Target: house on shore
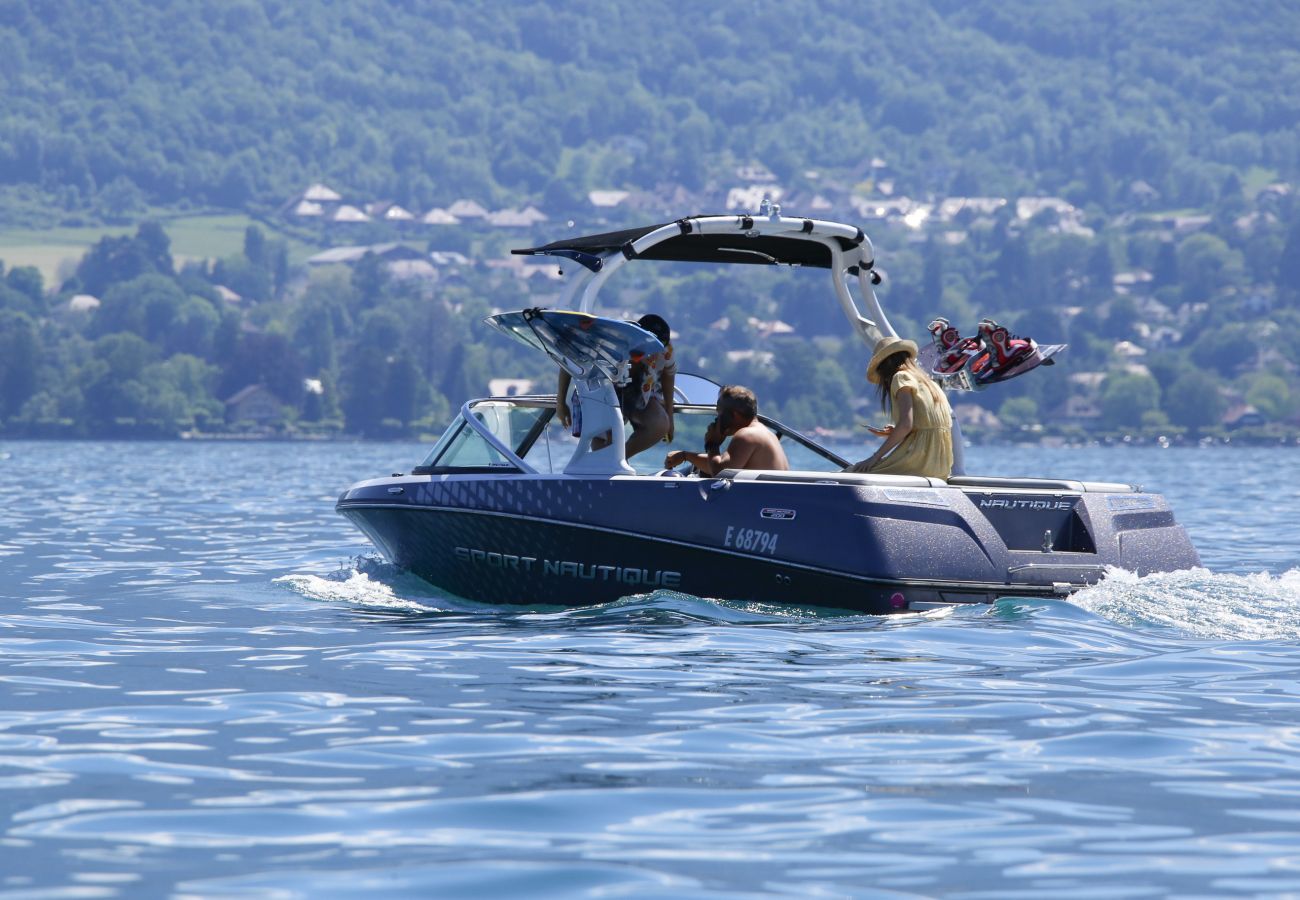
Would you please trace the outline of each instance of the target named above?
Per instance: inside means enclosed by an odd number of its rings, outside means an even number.
[[[224,401],[226,420],[229,424],[249,424],[263,428],[274,428],[283,424],[285,419],[285,406],[271,391],[261,384],[253,384],[245,387]]]
[[[353,265],[369,255],[373,255],[382,261],[388,263],[406,260],[418,260],[427,259],[426,254],[405,244],[390,242],[370,245],[359,245],[334,247],[316,254],[307,260],[308,266],[314,267],[328,265]]]

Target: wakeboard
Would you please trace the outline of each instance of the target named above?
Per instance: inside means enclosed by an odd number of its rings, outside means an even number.
[[[917,364],[946,386],[961,390],[981,390],[989,385],[1008,381],[1043,365],[1053,365],[1055,356],[1067,348],[1068,344],[1053,344],[1041,345],[1032,339],[1012,335],[1008,330],[989,319],[980,322],[975,336],[963,337],[943,317],[932,321],[929,328],[933,341],[919,350]]]

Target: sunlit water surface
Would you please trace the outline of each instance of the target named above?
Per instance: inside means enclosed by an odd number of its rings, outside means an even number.
[[[1067,602],[1008,598],[990,606],[882,618],[729,603],[659,592],[577,611],[481,605],[454,599],[387,566],[331,507],[340,488],[359,478],[406,470],[422,456],[416,445],[0,443],[0,897],[565,897],[942,896],[978,898],[1300,895],[1300,450],[972,448],[971,468],[997,474],[1135,481],[1165,492],[1202,552],[1206,570],[1141,578],[1119,572]]]

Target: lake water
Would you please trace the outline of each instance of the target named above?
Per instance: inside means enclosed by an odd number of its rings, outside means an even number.
[[[1207,570],[1142,578],[1119,572],[1066,602],[1007,598],[991,606],[880,618],[736,604],[658,593],[579,612],[496,607],[455,600],[383,564],[332,507],[340,488],[360,478],[407,470],[423,456],[416,444],[0,444],[0,898],[191,897],[1025,897],[1300,896],[1300,449],[970,449],[972,471],[1140,482],[1167,495],[1201,551]]]

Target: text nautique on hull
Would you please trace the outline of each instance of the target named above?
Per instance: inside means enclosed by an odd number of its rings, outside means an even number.
[[[570,239],[514,252],[556,258],[575,270],[559,310],[524,310],[488,317],[488,325],[546,354],[571,374],[583,413],[582,436],[576,440],[556,423],[554,395],[493,397],[468,401],[422,463],[407,474],[361,481],[342,493],[335,508],[360,528],[388,560],[452,594],[492,603],[587,605],[663,588],[709,598],[825,606],[880,614],[991,600],[1003,596],[1063,596],[1100,580],[1109,566],[1144,574],[1199,566],[1199,556],[1163,496],[1126,484],[1087,482],[1065,478],[1001,478],[964,474],[958,437],[956,474],[950,479],[840,473],[848,461],[809,437],[760,415],[780,438],[792,465],[791,471],[725,471],[713,478],[635,470],[625,458],[621,438],[593,450],[593,438],[624,433],[615,385],[627,382],[630,356],[660,348],[656,337],[630,323],[594,315],[596,296],[609,278],[630,261],[665,260],[721,264],[801,266],[828,270],[833,297],[869,351],[881,337],[895,334],[876,296],[873,247],[861,230],[846,224],[787,216],[767,203],[756,216],[695,216],[665,224]],[[698,449],[714,409],[718,385],[698,376],[678,375],[675,448]],[[971,378],[958,372],[934,376],[949,389],[970,389]]]

